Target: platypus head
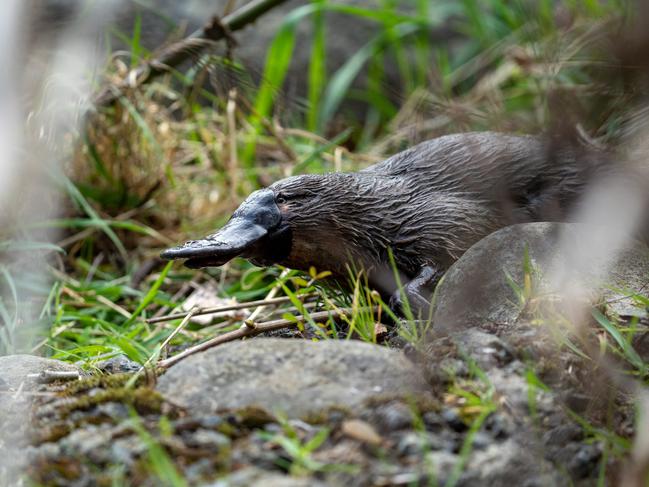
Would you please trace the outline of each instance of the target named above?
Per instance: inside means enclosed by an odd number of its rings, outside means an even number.
[[[180,246],[166,250],[160,255],[164,259],[186,259],[185,266],[195,268],[221,265],[238,256],[244,257],[258,265],[282,264],[298,269],[305,269],[314,264],[318,269],[327,270],[328,264],[339,263],[345,248],[339,237],[336,214],[344,210],[344,181],[349,178],[350,174],[331,174],[327,175],[306,175],[287,178],[276,183],[268,188],[253,192],[236,210],[226,225],[217,232],[202,239],[189,241]]]
[[[270,189],[263,189],[254,192],[239,206],[225,226],[215,233],[198,240],[191,240],[180,246],[164,250],[160,256],[164,259],[186,259],[185,266],[192,268],[197,268],[222,265],[237,256],[242,256],[263,265],[278,262],[287,256],[291,247],[291,231],[282,215],[274,192]]]

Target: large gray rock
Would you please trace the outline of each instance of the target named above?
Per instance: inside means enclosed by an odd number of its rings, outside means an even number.
[[[62,372],[74,374],[81,372],[76,366],[56,360],[29,355],[19,355],[0,356],[0,484],[4,485],[16,485],[14,476],[18,476],[25,460],[24,449],[29,436],[30,422],[34,396],[30,392],[36,387],[40,388],[44,387],[40,382],[48,380],[49,374],[55,375]],[[8,483],[3,484],[3,479]]]
[[[28,385],[35,382],[39,379],[48,379],[41,374],[53,373],[53,375],[60,372],[80,373],[80,369],[74,365],[56,360],[31,355],[21,354],[0,357],[0,390],[5,389],[17,389],[23,384]]]
[[[227,344],[189,358],[175,366],[159,379],[157,388],[164,395],[194,414],[210,414],[218,411],[257,406],[271,412],[281,412],[291,417],[305,417],[333,407],[338,407],[352,410],[360,406],[368,399],[426,393],[427,388],[418,369],[400,352],[362,342],[337,340],[314,342],[299,340],[261,338]]]
[[[276,487],[325,487],[325,484],[316,480],[311,477],[295,477],[274,472],[270,472],[254,467],[249,467],[237,471],[226,476],[212,483],[203,485],[203,487],[244,487],[253,486]]]
[[[505,325],[515,323],[526,310],[507,276],[518,286],[524,287],[524,265],[526,248],[529,255],[532,269],[531,278],[537,295],[554,291],[547,279],[553,272],[571,270],[575,265],[575,255],[582,249],[586,252],[589,244],[586,236],[591,234],[584,225],[565,223],[529,223],[510,226],[495,232],[474,245],[450,268],[437,288],[434,306],[433,322],[435,329],[444,334],[474,326]],[[568,281],[577,286],[591,289],[590,300],[593,304],[606,304],[608,312],[626,315],[643,313],[629,296],[629,290],[646,296],[649,289],[649,248],[638,242],[634,242],[617,257],[606,275],[601,275],[600,262],[593,262],[590,268],[574,272]]]

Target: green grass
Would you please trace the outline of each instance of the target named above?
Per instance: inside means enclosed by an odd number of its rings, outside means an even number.
[[[257,434],[270,443],[278,446],[283,450],[283,455],[277,457],[276,464],[293,476],[303,476],[309,474],[328,471],[347,472],[353,473],[358,471],[358,467],[354,465],[340,464],[335,463],[331,464],[318,461],[313,458],[313,454],[329,439],[330,431],[328,427],[319,427],[310,437],[304,438],[290,422],[280,416],[278,420],[282,430],[279,434],[262,431]]]
[[[315,0],[288,14],[267,52],[267,63],[258,86],[239,93],[235,108],[234,132],[224,116],[225,101],[196,86],[198,68],[177,72],[120,98],[116,106],[97,115],[79,140],[67,174],[51,174],[69,206],[63,218],[32,223],[24,235],[37,228],[58,228],[73,237],[63,247],[10,236],[0,241],[0,251],[10,254],[15,250],[63,253],[64,268],[49,273],[52,283],[37,290],[43,306],[37,317],[49,326],[37,350],[69,360],[80,360],[90,365],[100,358],[122,353],[140,362],[151,356],[179,322],[152,327],[144,320],[163,307],[170,312],[183,301],[171,297],[196,275],[194,285],[216,281],[221,296],[244,300],[261,298],[276,284],[277,270],[259,270],[238,261],[226,268],[194,274],[172,266],[148,275],[139,290],[129,285],[136,268],[162,247],[192,235],[209,232],[222,223],[241,198],[259,185],[259,179],[274,180],[284,174],[356,169],[367,164],[366,151],[391,151],[409,145],[413,140],[455,130],[494,128],[533,131],[548,124],[547,91],[559,88],[577,96],[595,79],[597,62],[587,43],[598,38],[597,27],[624,10],[624,2],[565,2],[573,23],[566,27],[556,23],[549,0],[535,3],[472,0],[430,2],[415,0],[404,10],[398,1],[382,0],[372,9]],[[282,293],[292,297],[294,311],[278,311],[280,316],[306,315],[306,326],[323,338],[344,337],[376,342],[375,325],[380,318],[395,318],[361,277],[352,276],[351,294],[320,291],[325,309],[352,308],[352,313],[340,323],[314,324],[296,296],[315,285],[292,278],[283,284]],[[307,75],[307,110],[281,118],[294,132],[280,133],[271,130],[274,111],[296,47],[296,30],[303,22],[313,26],[312,59]],[[327,72],[327,12],[374,24],[377,32],[335,72]],[[16,268],[2,267],[4,296],[0,304],[0,342],[6,352],[15,348],[16,325],[24,284],[17,284]],[[331,136],[330,124],[350,98],[367,105],[364,119],[350,119],[348,128]],[[135,19],[133,32],[115,35],[132,50],[132,64],[151,55],[141,46],[141,19]],[[431,43],[426,31],[450,24],[465,37],[456,45]],[[406,320],[401,321],[399,333],[407,342],[419,343],[425,334],[405,303]],[[608,322],[599,320],[621,352],[640,372],[642,365]],[[172,341],[171,346],[193,343],[212,334],[192,325]],[[395,100],[386,93],[387,65],[395,65],[401,91]],[[292,156],[286,167],[257,163],[276,151]],[[523,308],[534,291],[528,281],[514,291]],[[594,120],[595,126],[587,127],[597,135],[615,136],[604,131],[608,120]],[[368,74],[364,87],[353,86],[365,68]],[[432,119],[434,130],[409,120]],[[195,94],[210,101],[206,106],[197,104]],[[243,179],[230,175],[233,168]],[[241,182],[230,192],[233,181]]]
[[[13,249],[65,252],[63,272],[49,273],[53,284],[38,290],[45,308],[37,316],[49,326],[38,350],[63,358],[92,364],[95,360],[122,352],[138,362],[151,355],[178,323],[152,327],[144,319],[164,306],[170,311],[183,300],[171,298],[175,292],[196,275],[174,267],[147,276],[141,290],[128,285],[138,266],[167,244],[216,228],[247,192],[256,188],[260,178],[277,179],[283,173],[322,172],[339,168],[353,170],[366,165],[365,150],[392,151],[410,144],[414,133],[417,139],[458,129],[507,128],[515,121],[519,130],[532,131],[548,124],[547,91],[558,88],[579,95],[597,73],[589,64],[588,42],[597,38],[596,27],[624,10],[624,2],[566,2],[574,22],[567,27],[556,24],[548,1],[534,3],[474,0],[429,2],[416,0],[405,11],[396,1],[382,0],[372,9],[315,0],[288,15],[268,49],[266,65],[259,86],[240,93],[235,109],[235,133],[222,112],[226,102],[195,86],[197,69],[175,73],[122,97],[115,107],[98,114],[80,138],[67,175],[51,174],[70,206],[64,218],[32,223],[31,228],[56,228],[76,237],[62,249],[27,239],[0,239],[0,250],[9,254]],[[354,312],[337,327],[333,322],[316,326],[296,298],[288,315],[305,314],[307,326],[322,337],[343,336],[375,342],[375,321],[391,313],[360,277],[352,277],[351,295],[321,291],[326,310],[349,306]],[[298,130],[284,135],[269,130],[276,103],[292,60],[297,28],[305,22],[313,27],[312,60],[307,74],[307,109],[283,120]],[[327,72],[327,12],[375,24],[377,32],[335,72]],[[235,261],[226,271],[199,272],[197,282],[218,282],[221,296],[245,300],[263,297],[273,286],[278,270],[258,270]],[[21,289],[16,283],[16,270],[8,266],[1,271],[6,295],[0,303],[0,342],[7,351],[13,348]],[[349,120],[349,128],[327,139],[331,123],[350,98],[367,105],[365,119]],[[141,20],[137,18],[132,32],[115,35],[132,50],[132,64],[151,55],[141,46]],[[466,37],[456,46],[431,43],[426,31],[450,24]],[[418,343],[425,334],[411,316],[401,324],[400,335],[409,342]],[[386,93],[386,65],[395,65],[401,92],[396,100]],[[287,168],[256,163],[276,149],[293,157]],[[194,325],[174,339],[171,346],[193,343],[208,335]],[[512,48],[523,54],[539,69],[527,69],[512,57]],[[228,198],[232,165],[244,177]],[[433,131],[407,121],[425,116],[437,122]],[[294,278],[281,289],[290,296],[305,286]],[[516,292],[522,307],[532,291],[525,282]],[[369,70],[364,89],[352,85],[364,69]],[[613,334],[612,338],[624,354],[639,363]],[[606,120],[589,129],[601,136]],[[461,123],[449,113],[466,110]],[[190,92],[211,102],[201,106]],[[230,144],[234,144],[235,161],[231,161]]]
[[[131,281],[162,248],[194,236],[209,233],[222,224],[248,192],[290,174],[356,169],[429,137],[460,131],[488,129],[515,132],[539,132],[551,125],[556,112],[548,94],[559,93],[588,112],[580,121],[589,135],[606,141],[618,138],[626,106],[622,87],[603,76],[602,27],[625,11],[627,1],[568,0],[563,2],[571,22],[561,24],[550,0],[532,2],[497,0],[412,0],[406,13],[395,0],[378,0],[372,9],[314,0],[288,14],[266,53],[267,60],[259,81],[235,61],[209,53],[185,72],[172,72],[150,84],[124,94],[112,108],[102,110],[89,120],[82,135],[71,134],[73,152],[62,173],[50,174],[65,206],[62,216],[5,228],[0,235],[0,353],[32,352],[82,364],[91,370],[99,361],[122,354],[141,364],[239,327],[242,320],[219,319],[207,326],[191,323],[162,348],[181,320],[149,325],[146,318],[177,311],[192,289],[214,284],[221,299],[260,300],[277,287],[291,302],[258,316],[258,321],[283,318],[294,321],[299,332],[312,339],[356,339],[378,344],[377,323],[394,322],[400,338],[420,349],[428,328],[416,319],[405,301],[405,320],[398,320],[362,275],[350,274],[350,292],[324,286],[327,269],[288,273],[280,279],[282,268],[260,269],[239,259],[219,269],[189,271],[178,265],[156,266],[134,286]],[[474,436],[496,407],[493,391],[474,367],[472,381],[457,383],[449,393],[463,401],[469,432],[448,485],[456,483],[470,455]],[[622,362],[628,375],[646,382],[647,365],[630,346],[640,324],[618,322],[595,310],[592,316],[604,349]],[[331,52],[326,40],[334,27],[326,20],[329,12],[376,25],[375,33],[335,71],[326,70]],[[313,460],[312,455],[330,436],[325,428],[305,442],[285,423],[282,434],[267,437],[289,458],[283,467],[295,473],[318,472],[328,467]],[[283,89],[296,49],[307,49],[311,54],[302,111],[283,112]],[[234,126],[227,116],[227,100],[206,91],[199,82],[208,64],[235,72],[242,81],[233,107]],[[527,256],[523,261],[524,282],[508,279],[521,310],[538,297],[535,271]],[[183,485],[163,451],[143,431],[152,471],[175,485]],[[142,45],[141,19],[136,18],[133,31],[116,35],[131,50],[130,67],[151,56]],[[607,444],[607,456],[620,457],[630,446],[610,431],[583,422],[584,429]],[[320,307],[333,313],[326,323],[316,323],[300,297],[315,292]],[[462,35],[459,41],[432,42],[428,30],[451,26]],[[296,31],[306,23],[314,33],[311,45],[296,45]],[[536,394],[543,386],[530,367],[530,410],[534,416]],[[578,341],[562,336],[562,344],[584,360],[591,360]],[[37,236],[45,229],[62,232],[55,244]],[[124,75],[114,63],[105,68],[109,80]],[[332,318],[342,307],[351,310],[343,319]],[[637,296],[638,306],[648,306],[647,297]],[[24,260],[39,263],[27,271]]]

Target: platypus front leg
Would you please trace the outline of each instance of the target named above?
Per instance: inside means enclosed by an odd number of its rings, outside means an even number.
[[[394,292],[390,299],[390,307],[401,315],[405,314],[404,294],[413,317],[417,319],[425,320],[431,318],[431,302],[436,285],[444,274],[435,266],[426,265],[422,267],[416,277],[404,284],[402,289]]]

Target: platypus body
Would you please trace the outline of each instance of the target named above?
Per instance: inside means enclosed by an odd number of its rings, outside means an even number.
[[[349,269],[364,270],[371,286],[395,302],[397,285],[390,259],[391,252],[411,307],[425,312],[434,287],[445,270],[473,244],[495,230],[514,223],[564,220],[586,185],[605,159],[603,152],[577,144],[557,144],[543,138],[485,132],[448,135],[425,142],[358,172],[294,176],[279,181],[267,188],[253,192],[234,213],[228,223],[217,233],[162,252],[164,259],[187,259],[185,265],[192,268],[221,265],[239,255],[258,265],[280,264],[295,269],[306,270],[313,266],[320,271],[327,270],[345,281],[349,276]]]

